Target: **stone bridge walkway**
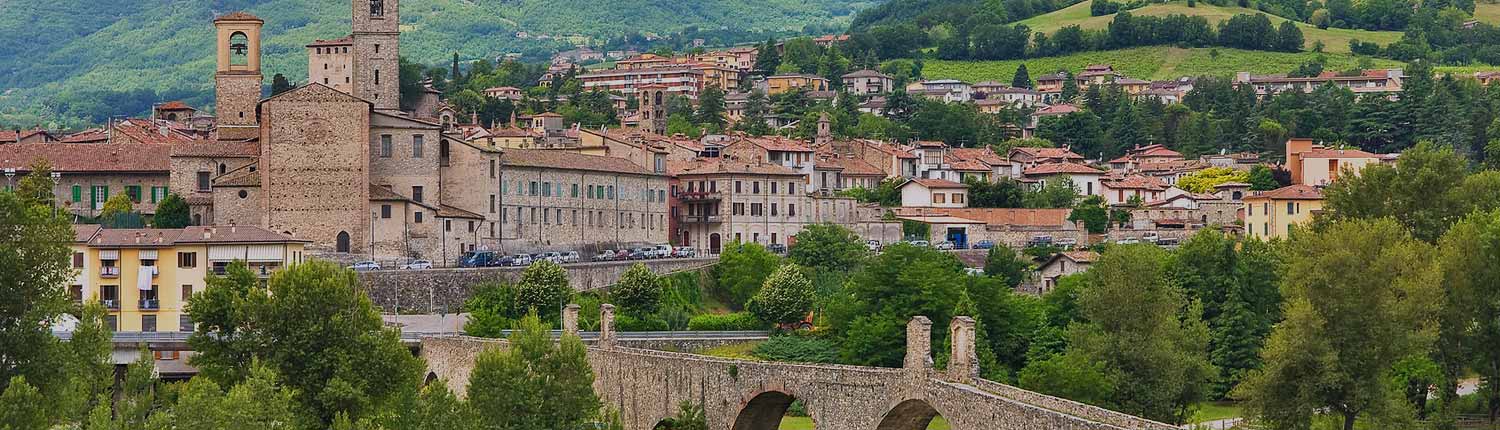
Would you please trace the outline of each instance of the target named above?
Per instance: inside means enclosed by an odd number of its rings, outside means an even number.
[[[680,401],[703,405],[710,430],[775,430],[792,401],[800,399],[818,430],[922,430],[935,416],[942,415],[955,430],[1059,429],[1064,430],[1122,429],[1167,430],[1173,426],[979,379],[974,344],[974,321],[967,317],[955,318],[949,328],[954,357],[947,371],[933,368],[930,347],[931,321],[919,315],[908,324],[906,360],[902,368],[760,362],[625,347],[620,345],[613,329],[613,306],[602,306],[600,339],[589,347],[589,360],[595,373],[594,388],[606,405],[619,409],[627,430],[648,430],[676,413]],[[476,354],[487,348],[504,347],[504,340],[463,337],[423,338],[421,354],[430,366],[429,379],[442,378],[456,393],[464,393]],[[564,331],[576,334],[577,306],[569,306],[564,315]]]

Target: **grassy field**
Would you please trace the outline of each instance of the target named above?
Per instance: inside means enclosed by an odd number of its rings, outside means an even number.
[[[779,427],[779,430],[812,430],[815,428],[810,418],[804,417],[784,417]],[[940,416],[934,419],[928,426],[928,430],[950,430],[949,424]]]
[[[756,361],[762,361],[751,354],[752,350],[763,341],[752,341],[741,343],[733,344],[711,348],[703,350],[699,354],[716,357]]]
[[[1232,77],[1236,72],[1247,71],[1258,74],[1287,73],[1299,65],[1317,58],[1320,54],[1307,52],[1299,53],[1285,53],[1218,48],[1181,48],[1158,46],[1108,51],[1094,51],[1063,56],[1004,61],[986,61],[982,62],[925,60],[923,74],[926,79],[959,79],[968,82],[991,80],[1009,82],[1019,64],[1026,63],[1031,77],[1064,69],[1077,72],[1089,64],[1111,64],[1118,71],[1129,77],[1152,80],[1171,79],[1184,76],[1211,76]],[[1359,67],[1360,58],[1347,54],[1324,54],[1327,70],[1343,70]],[[1369,65],[1376,68],[1404,66],[1399,61],[1372,58]]]
[[[1319,29],[1315,26],[1298,22],[1305,36],[1305,49],[1310,49],[1316,41],[1323,41],[1327,53],[1349,53],[1349,41],[1354,39],[1386,45],[1401,39],[1402,32],[1391,31],[1374,31],[1339,29]],[[1065,26],[1078,25],[1085,29],[1105,29],[1114,17],[1114,14],[1095,17],[1090,16],[1090,2],[1082,2],[1066,8],[1018,22],[1038,32],[1052,33]],[[1205,17],[1212,26],[1237,14],[1254,14],[1262,12],[1246,8],[1216,6],[1200,2],[1194,7],[1189,8],[1185,1],[1152,4],[1129,12],[1135,16],[1161,16],[1176,14]],[[1500,6],[1485,4],[1480,6],[1500,17]],[[1274,25],[1278,25],[1287,19],[1267,14]]]
[[[1484,22],[1492,24],[1500,24],[1500,3],[1477,3],[1474,15],[1475,19]]]
[[[1224,419],[1241,417],[1242,413],[1240,406],[1238,404],[1230,402],[1205,402],[1199,404],[1199,409],[1189,421],[1192,423],[1199,423]]]

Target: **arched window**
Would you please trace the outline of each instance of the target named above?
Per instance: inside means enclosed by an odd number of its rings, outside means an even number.
[[[337,235],[336,242],[336,252],[345,253],[350,252],[350,235],[346,232],[341,232]]]
[[[370,15],[376,17],[383,16],[384,8],[383,4],[383,0],[370,0]]]
[[[222,174],[226,173],[227,169],[227,168],[226,164],[220,163],[218,166],[218,173],[222,175]]]
[[[249,48],[247,35],[242,32],[235,32],[230,36],[229,43],[229,57],[231,65],[248,65],[248,60]]]

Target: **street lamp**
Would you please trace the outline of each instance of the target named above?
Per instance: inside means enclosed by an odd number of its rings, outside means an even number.
[[[52,199],[50,199],[54,212],[55,217],[57,210],[59,207],[58,203],[57,190],[61,185],[60,183],[61,173],[55,171],[50,174],[52,181],[53,189],[51,190],[54,194]]]
[[[10,190],[14,189],[13,177],[16,175],[16,168],[7,168],[3,170],[8,183],[7,190]]]

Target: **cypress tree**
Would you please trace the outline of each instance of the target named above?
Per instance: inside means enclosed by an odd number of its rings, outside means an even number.
[[[1012,81],[1011,86],[1017,88],[1025,88],[1029,89],[1033,87],[1026,65],[1023,63],[1018,66]]]

